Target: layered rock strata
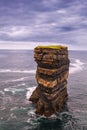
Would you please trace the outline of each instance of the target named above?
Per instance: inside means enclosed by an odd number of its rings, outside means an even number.
[[[32,94],[29,100],[33,102],[36,106],[36,113],[42,115],[44,115],[48,117],[55,113],[56,112],[60,112],[60,111],[63,106],[63,105],[66,100],[68,95],[67,92],[67,82],[69,67],[68,51],[67,47],[63,46],[39,46],[34,49],[34,57],[37,64],[36,78],[38,85],[37,87]]]

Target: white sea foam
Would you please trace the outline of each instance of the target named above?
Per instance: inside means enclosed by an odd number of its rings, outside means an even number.
[[[2,83],[8,83],[11,82],[9,83],[13,82],[24,81],[24,80],[30,78],[28,77],[20,77],[22,78],[14,79],[10,80],[2,81]],[[23,86],[26,84],[24,83],[18,85],[18,86],[22,85]]]
[[[1,120],[3,120],[3,117],[0,117]]]
[[[17,107],[13,107],[9,110],[12,111],[17,110],[19,108]]]
[[[83,113],[85,113],[86,115],[87,111],[87,110],[86,110],[74,109],[74,112]]]
[[[4,106],[0,106],[0,110],[2,111],[6,109],[6,107]]]
[[[33,91],[35,90],[36,86],[28,88],[27,87],[26,99],[29,99]]]
[[[74,61],[73,59],[74,63],[70,63],[70,67],[71,66],[69,70],[69,73],[72,74],[74,73],[82,70],[84,66],[84,65],[85,64],[78,59],[74,59],[73,57]],[[0,73],[24,73],[35,74],[36,72],[35,68],[34,70],[19,70],[5,69],[0,69]],[[13,80],[16,81],[25,80],[22,78],[20,79]]]
[[[20,88],[22,89],[12,88],[4,88],[4,91],[7,92],[12,92],[10,93],[15,94],[17,92],[23,92],[25,89]]]
[[[5,93],[2,91],[0,91],[0,95],[4,95]]]
[[[13,87],[17,87],[15,88],[22,86],[26,86],[26,84],[25,83],[21,83],[21,84],[14,85]]]
[[[11,82],[22,81],[29,78],[30,77],[23,77],[18,79],[8,80]]]
[[[84,63],[79,60],[80,59],[76,59],[75,58],[74,63],[70,63],[69,74],[73,74],[77,72],[82,71],[84,68]]]
[[[35,74],[36,70],[17,70],[5,69],[0,69],[0,73],[26,73]]]
[[[16,115],[13,114],[15,113],[11,113],[7,120],[8,121],[12,120],[13,119],[17,119]]]

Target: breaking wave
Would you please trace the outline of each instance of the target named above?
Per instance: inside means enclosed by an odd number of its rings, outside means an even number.
[[[17,89],[19,88],[4,88],[4,92],[11,92],[13,94],[20,92],[22,92],[26,90],[22,88]]]
[[[22,81],[29,78],[30,77],[22,77],[18,79],[9,80],[6,82],[15,82]]]
[[[5,69],[0,69],[0,73],[26,73],[35,74],[36,70],[17,70]]]
[[[82,62],[78,59],[74,59],[74,62],[72,63],[70,63],[69,74],[73,74],[77,72],[82,71],[84,68],[84,64],[86,64]]]
[[[72,58],[71,61],[73,59],[73,61],[74,62],[70,63],[69,74],[72,74],[77,72],[83,70],[84,66],[84,63],[82,62],[78,59],[77,59]],[[19,70],[5,69],[0,69],[0,73],[22,73],[35,74],[36,72],[36,70],[35,69],[31,70]]]
[[[26,99],[29,99],[33,91],[35,90],[36,86],[31,87],[27,88]]]

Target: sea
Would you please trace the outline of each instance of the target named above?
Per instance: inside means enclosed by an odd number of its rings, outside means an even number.
[[[68,99],[60,113],[56,113],[47,119],[45,116],[40,116],[35,114],[35,106],[28,100],[30,96],[34,90],[37,86],[37,82],[36,81],[35,76],[37,65],[34,60],[33,56],[34,56],[33,50],[0,50],[0,130],[87,130],[87,51],[69,51],[69,55],[70,63],[68,81],[67,87],[68,95]]]

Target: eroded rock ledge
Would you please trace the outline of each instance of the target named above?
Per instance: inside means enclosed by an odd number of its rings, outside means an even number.
[[[67,81],[69,69],[68,48],[64,46],[39,46],[34,49],[34,56],[35,60],[37,63],[36,79],[38,84],[37,88],[34,91],[31,96],[29,100],[33,102],[36,106],[36,113],[42,115],[44,115],[48,117],[55,113],[56,112],[60,112],[61,108],[62,108],[64,103],[66,100],[68,95],[67,92]]]

